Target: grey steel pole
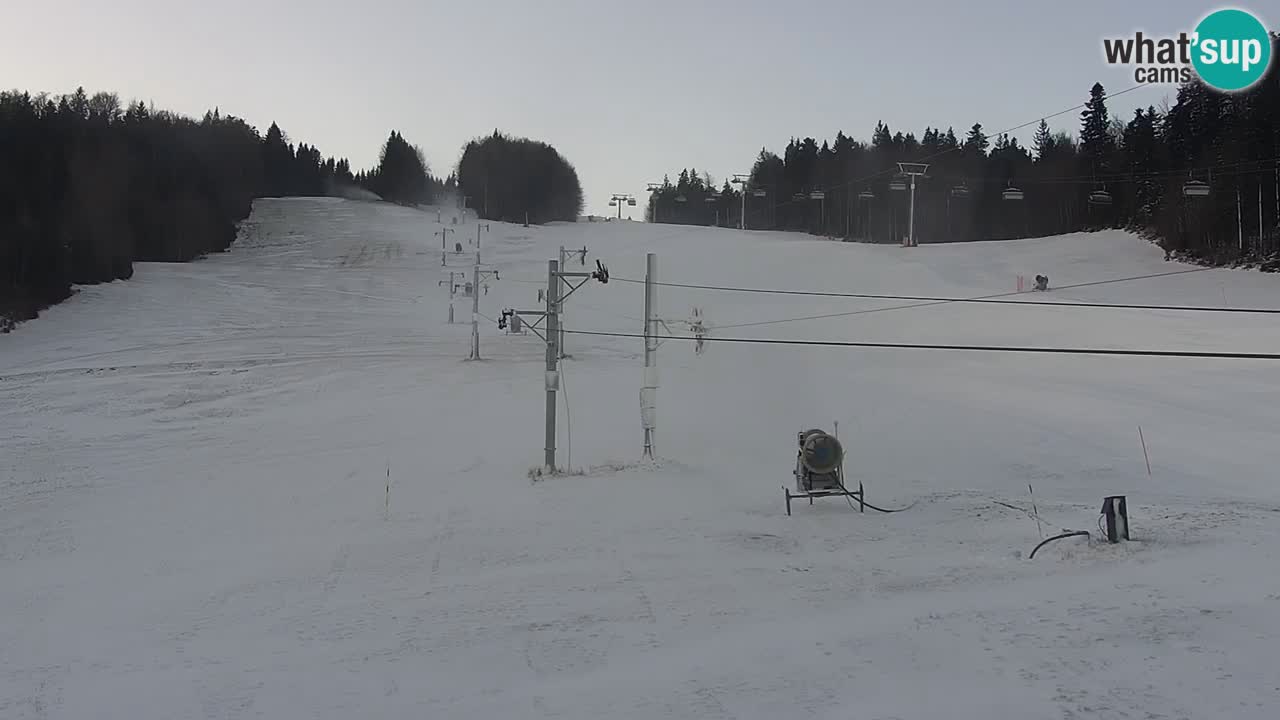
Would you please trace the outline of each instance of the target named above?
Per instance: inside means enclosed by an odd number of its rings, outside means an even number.
[[[450,271],[448,282],[449,299],[448,320],[449,324],[454,324],[454,308],[453,301],[455,297],[454,287],[454,271]]]
[[[1242,207],[1240,191],[1238,185],[1236,189],[1237,201],[1237,213],[1238,235],[1238,241],[1239,249],[1243,252],[1244,244],[1243,240],[1242,217]]]
[[[473,274],[472,291],[473,301],[471,327],[472,329],[472,342],[471,359],[476,360],[480,360],[480,351],[478,325],[479,311],[479,291],[480,253],[477,249]]]
[[[557,342],[558,357],[562,359],[566,357],[563,319],[561,316],[560,330]],[[566,254],[563,244],[559,249],[559,267],[562,269],[567,266],[566,259]]]
[[[914,230],[914,205],[916,185],[916,177],[913,173],[911,182],[911,186],[909,226],[908,246],[915,247]]]
[[[742,190],[741,212],[740,219],[740,230],[745,230],[745,216],[746,190],[746,183],[743,183]]]
[[[656,350],[654,346],[654,284],[656,280],[656,254],[647,252],[644,300],[645,327],[644,331],[645,351],[645,368],[642,392],[642,423],[644,430],[643,455],[651,459],[654,455],[654,432],[656,424]]]
[[[646,253],[646,270],[644,292],[644,305],[645,325],[644,329],[645,343],[645,367],[651,367],[653,356],[652,340],[653,332],[652,322],[653,314],[653,286],[656,261],[655,253]]]
[[[547,332],[546,367],[546,385],[545,452],[544,463],[548,471],[553,474],[556,470],[556,390],[558,386],[558,340],[560,328],[558,319],[560,290],[559,264],[558,260],[549,260],[548,285],[546,296]]]

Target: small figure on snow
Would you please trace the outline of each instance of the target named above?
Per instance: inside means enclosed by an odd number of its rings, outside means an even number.
[[[1049,279],[1044,275],[1036,275],[1034,289],[1038,291],[1047,291]]]

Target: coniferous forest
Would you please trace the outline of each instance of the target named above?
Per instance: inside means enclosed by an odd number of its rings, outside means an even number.
[[[574,168],[548,144],[496,134],[466,145],[458,176],[432,177],[421,150],[394,130],[384,142],[376,168],[354,174],[347,159],[326,158],[317,147],[300,142],[295,145],[274,122],[263,135],[241,119],[213,110],[198,121],[136,102],[124,107],[116,94],[78,91],[66,96],[12,92],[0,92],[0,332],[71,295],[72,286],[130,278],[135,261],[185,262],[230,247],[255,198],[295,196],[358,196],[363,189],[386,201],[413,206],[462,190],[470,195],[471,207],[487,218],[538,223],[554,220],[575,220],[582,207],[582,191]]]
[[[1041,236],[1119,227],[1145,234],[1174,255],[1209,263],[1254,263],[1280,270],[1280,63],[1273,63],[1268,75],[1248,91],[1224,95],[1195,82],[1182,85],[1172,105],[1139,109],[1130,117],[1116,117],[1108,111],[1106,89],[1095,83],[1082,113],[1040,122],[1030,147],[976,123],[963,132],[926,126],[920,137],[878,124],[867,143],[838,132],[833,140],[792,139],[780,155],[762,148],[744,182],[732,185],[690,168],[652,189],[645,214],[650,221],[798,231],[862,241],[897,243],[908,233],[910,179],[898,175],[899,162],[929,163],[927,174],[916,181],[914,233],[920,243]],[[228,248],[257,197],[342,195],[360,187],[389,201],[413,206],[457,190],[482,218],[514,222],[574,221],[582,209],[582,190],[574,167],[547,143],[495,133],[466,144],[455,177],[432,177],[420,150],[394,130],[384,143],[377,168],[353,174],[348,160],[328,157],[304,142],[293,143],[275,123],[263,134],[236,116],[213,110],[198,120],[137,103],[124,106],[114,93],[87,94],[82,88],[67,96],[0,92],[0,331],[69,296],[73,285],[129,278],[133,261],[186,261]],[[1273,53],[1280,53],[1280,36],[1273,36]]]
[[[254,197],[345,195],[360,187],[389,201],[410,205],[429,202],[454,182],[431,177],[420,152],[396,132],[390,133],[375,169],[354,175],[347,159],[324,158],[320,150],[301,141],[295,145],[274,122],[263,136],[241,119],[214,110],[197,120],[137,103],[123,106],[115,93],[90,94],[81,89],[66,96],[12,92],[0,93],[0,332],[71,295],[71,286],[130,278],[134,261],[188,261],[208,253],[223,251],[235,240],[238,223],[249,215]]]
[[[466,144],[458,169],[458,185],[468,197],[469,204],[482,218],[501,221],[539,224],[551,221],[575,221],[583,208],[583,195],[576,171],[553,147],[545,143],[522,138],[513,138],[496,131],[491,135]]]
[[[1274,62],[1267,76],[1247,91],[1223,95],[1196,82],[1181,86],[1171,107],[1138,109],[1131,117],[1115,117],[1108,111],[1106,89],[1095,83],[1082,112],[1055,121],[1073,125],[1071,134],[1040,120],[1031,148],[1004,134],[994,136],[980,123],[962,131],[927,127],[920,137],[878,124],[868,144],[838,132],[833,141],[792,138],[780,156],[762,148],[745,183],[745,226],[750,229],[790,230],[871,242],[899,243],[908,233],[910,178],[898,176],[898,162],[929,163],[926,177],[916,179],[914,236],[920,243],[1044,236],[1110,228],[1132,229],[1158,241],[1171,255],[1216,264],[1260,262],[1266,270],[1280,267],[1280,69]],[[649,221],[738,227],[743,217],[743,184],[717,183],[690,168],[652,188],[646,212]],[[1273,53],[1280,52],[1280,36],[1273,36]]]

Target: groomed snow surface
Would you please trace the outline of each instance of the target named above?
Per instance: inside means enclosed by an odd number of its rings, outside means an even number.
[[[451,224],[452,215],[340,200],[261,200],[231,251],[190,265],[142,264],[131,281],[91,287],[0,339],[0,719],[32,718],[1158,718],[1280,718],[1280,486],[1275,475],[1277,364],[1268,361],[1050,355],[710,343],[699,357],[690,342],[670,339],[659,348],[658,463],[641,463],[642,340],[569,334],[560,407],[560,462],[585,473],[529,480],[543,456],[544,348],[534,335],[510,335],[481,322],[483,363],[468,363],[470,298],[455,299],[457,324],[449,325],[438,229],[449,228],[450,268],[469,273],[475,220]],[[529,228],[493,223],[482,237],[484,262],[500,269],[480,307],[492,319],[505,307],[535,308],[557,247],[581,248],[608,264],[614,280],[587,284],[566,302],[570,330],[642,332],[644,253],[656,252],[661,282],[968,297],[1014,291],[1017,275],[1047,274],[1058,291],[1010,298],[1280,308],[1277,278],[1245,271],[1213,270],[1069,289],[1062,286],[1186,269],[1140,239],[1120,233],[906,248],[838,243],[791,235],[600,221]],[[657,288],[658,309],[675,335],[696,305],[716,337],[1280,352],[1274,316],[952,304],[890,309],[901,302]],[[881,507],[915,506],[899,515],[859,514],[838,497],[783,510],[800,430],[839,423],[849,475]],[[1100,505],[1111,494],[1127,495],[1134,541],[1116,546],[1097,542]],[[1027,557],[1040,538],[1028,484],[1046,537],[1066,529],[1093,530],[1095,540],[1060,540]]]

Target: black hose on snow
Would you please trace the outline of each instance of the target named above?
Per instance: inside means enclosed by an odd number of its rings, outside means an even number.
[[[888,514],[902,512],[910,509],[915,506],[916,502],[913,502],[909,505],[905,507],[893,509],[884,509],[876,506],[869,503],[863,502],[862,505],[877,512]]]
[[[1092,535],[1087,531],[1072,531],[1064,533],[1045,539],[1034,548],[1029,555],[1029,559],[1034,558],[1034,556],[1039,549],[1045,545],[1056,540],[1077,536],[1082,536],[1089,537]]]

